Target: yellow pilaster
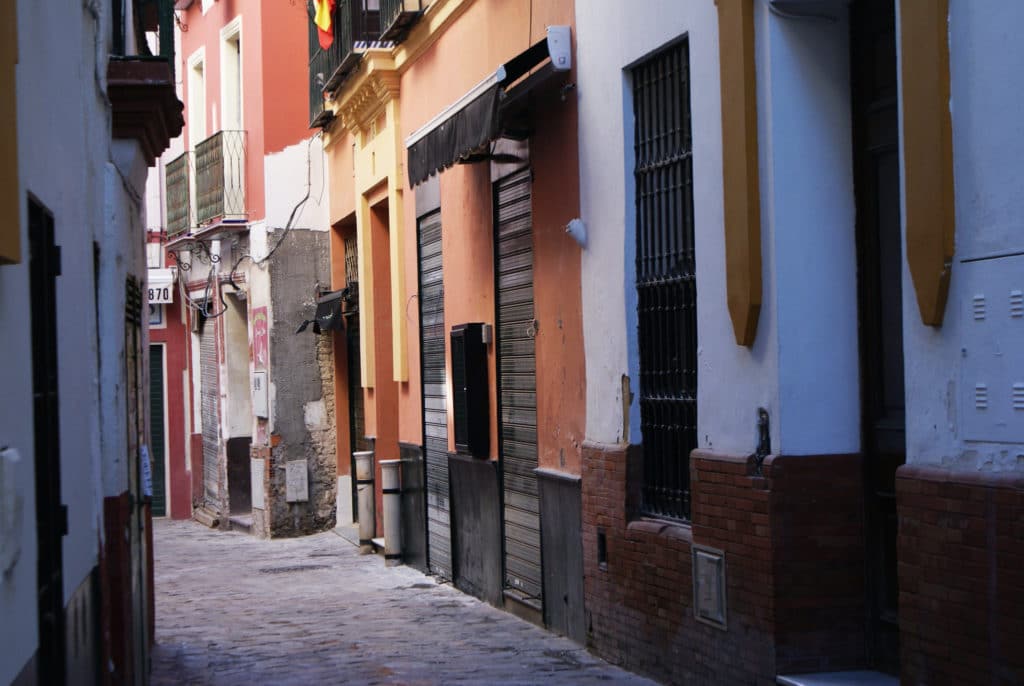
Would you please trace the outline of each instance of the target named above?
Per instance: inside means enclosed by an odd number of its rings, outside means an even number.
[[[399,111],[399,100],[393,97],[386,105],[387,130],[381,133],[382,143],[392,148],[391,158],[392,164],[388,176],[388,191],[390,247],[392,313],[392,329],[393,377],[395,381],[404,382],[408,380],[408,360],[406,343],[407,331],[405,274],[403,254],[405,244],[403,195],[402,190],[403,166],[400,161],[404,156],[400,138]]]
[[[17,139],[17,97],[16,86],[17,38],[16,1],[0,2],[0,93],[7,94],[0,99],[0,265],[21,262],[20,227],[20,215],[22,204],[20,200]]]
[[[361,324],[359,328],[361,357],[360,364],[362,387],[367,388],[374,388],[373,370],[375,366],[375,353],[374,300],[373,296],[374,270],[371,250],[373,249],[369,201],[365,195],[359,194],[356,206],[357,249],[358,253],[357,265],[359,277],[359,308]]]

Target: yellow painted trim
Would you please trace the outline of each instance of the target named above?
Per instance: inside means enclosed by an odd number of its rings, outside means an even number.
[[[954,181],[953,176],[948,33],[948,0],[901,0],[899,4],[900,20],[900,100],[902,127],[901,134],[905,216],[906,256],[915,290],[922,323],[931,326],[941,326],[948,297],[951,268],[955,247]]]
[[[368,199],[361,194],[357,199],[356,219],[357,223],[357,264],[360,288],[358,293],[360,324],[359,330],[360,340],[360,354],[361,383],[363,388],[374,388],[375,349],[374,302],[373,294],[374,272],[371,251],[373,249],[372,236],[370,229],[370,207]]]
[[[716,0],[719,22],[724,222],[728,306],[737,344],[747,346],[754,344],[762,297],[762,278],[756,89],[756,78],[753,3],[749,0]]]
[[[0,2],[0,92],[7,95],[0,98],[0,265],[22,262],[20,228],[21,208],[18,163],[16,65],[18,60],[16,1]]]
[[[389,236],[391,274],[393,381],[404,382],[408,380],[407,330],[405,275],[403,254],[405,247],[404,228],[405,224],[402,186],[404,177],[402,161],[404,150],[401,143],[401,132],[398,100],[393,98],[386,105],[388,128],[377,135],[388,137],[385,143],[394,149],[393,166],[388,176]]]
[[[406,309],[407,297],[404,259],[405,231],[403,194],[405,149],[402,142],[399,99],[401,74],[441,36],[475,0],[434,0],[403,43],[393,49],[370,49],[365,52],[360,65],[328,104],[336,118],[324,131],[324,148],[330,154],[336,140],[344,139],[344,134],[350,131],[355,141],[354,157],[360,312],[364,325],[360,327],[361,371],[363,388],[374,388],[375,348],[374,316],[376,291],[372,257],[374,248],[370,222],[370,195],[385,182],[388,203],[389,259],[390,266],[393,380],[397,382],[408,382],[407,326]],[[377,128],[383,112],[383,128]]]

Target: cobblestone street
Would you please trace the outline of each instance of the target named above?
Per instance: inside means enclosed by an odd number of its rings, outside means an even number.
[[[193,522],[155,521],[156,645],[153,656],[153,684],[539,684],[653,684],[600,660],[573,643],[481,602],[408,567],[385,568],[381,556],[358,556],[356,547],[334,532],[296,539],[266,541],[238,533],[210,530]]]

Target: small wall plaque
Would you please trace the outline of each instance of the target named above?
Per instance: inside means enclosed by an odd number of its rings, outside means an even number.
[[[696,544],[692,546],[694,597],[694,613],[697,620],[724,630],[727,629],[726,591],[724,551]]]
[[[251,477],[252,497],[251,501],[253,509],[265,509],[264,490],[264,477],[265,461],[261,458],[251,459]]]
[[[307,460],[293,460],[286,462],[286,500],[289,502],[301,502],[308,501],[308,491]]]

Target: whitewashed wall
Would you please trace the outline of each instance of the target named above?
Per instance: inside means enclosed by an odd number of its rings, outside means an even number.
[[[611,1],[577,2],[577,47],[581,188],[581,214],[588,227],[588,246],[582,257],[584,336],[587,370],[587,440],[599,443],[639,442],[639,414],[636,400],[632,403],[628,437],[623,435],[621,378],[629,374],[633,394],[637,396],[636,301],[634,282],[635,238],[631,95],[626,67],[679,36],[688,35],[690,56],[695,218],[698,285],[699,377],[699,445],[722,450],[748,450],[753,436],[754,409],[760,405],[774,406],[777,365],[770,303],[762,312],[760,334],[753,350],[734,346],[726,304],[722,228],[721,147],[717,15],[713,2],[680,3],[666,0],[632,5]]]
[[[713,2],[646,2],[641,4],[593,2],[577,3],[577,43],[582,214],[589,231],[589,245],[582,255],[585,348],[587,357],[587,439],[604,444],[639,441],[639,411],[633,400],[627,437],[623,435],[621,376],[628,373],[637,394],[636,309],[633,266],[635,251],[631,102],[627,67],[682,34],[689,37],[698,303],[698,419],[699,447],[741,455],[755,450],[757,407],[766,407],[772,418],[772,450],[789,454],[853,452],[860,448],[855,245],[849,97],[848,24],[845,15],[834,22],[793,21],[771,14],[763,2],[755,3],[759,154],[762,224],[763,301],[754,346],[737,347],[726,303],[717,11]]]
[[[146,169],[136,142],[111,142],[105,75],[111,30],[107,3],[18,1],[17,103],[22,245],[22,263],[0,268],[0,346],[6,359],[0,370],[0,444],[17,448],[22,458],[16,476],[23,524],[15,535],[20,554],[9,574],[0,577],[0,684],[13,679],[37,649],[36,550],[31,327],[26,199],[30,193],[55,215],[56,243],[62,247],[62,273],[57,280],[58,358],[62,500],[68,507],[69,531],[63,546],[65,601],[83,582],[98,562],[98,545],[102,537],[102,503],[105,496],[119,495],[126,489],[123,343],[125,279],[128,273],[145,277],[143,209]],[[99,279],[94,279],[93,241],[102,249]],[[97,322],[96,289],[103,304]]]
[[[1010,290],[1024,290],[1024,184],[1021,173],[1024,150],[1024,47],[1012,28],[1024,24],[1024,4],[1008,1],[979,3],[972,0],[951,0],[949,25],[956,227],[956,245],[948,303],[942,328],[922,326],[909,271],[904,272],[904,336],[906,371],[908,462],[938,464],[964,471],[1024,471],[1024,409],[1012,409],[1012,383],[1024,383],[1024,317],[1009,316]],[[978,384],[987,385],[990,406],[984,411],[976,408],[975,391]],[[987,315],[983,321],[974,319],[973,304],[975,295],[986,296]]]

